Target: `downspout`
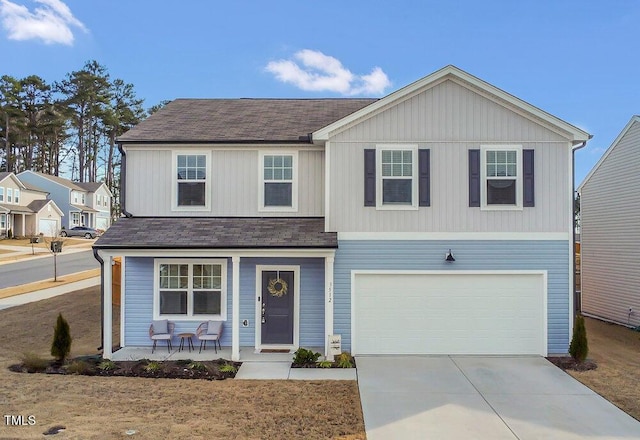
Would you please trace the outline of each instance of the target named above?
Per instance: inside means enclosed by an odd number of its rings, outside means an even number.
[[[126,153],[121,143],[116,143],[121,156],[120,184],[120,195],[119,193],[120,201],[121,214],[130,219],[133,215],[127,211],[125,203],[126,199],[125,197],[126,191]]]
[[[101,295],[101,307],[100,311],[101,317],[101,340],[100,345],[96,350],[103,350],[104,346],[104,261],[98,253],[98,248],[97,250],[94,246],[93,251],[94,258],[100,263],[101,273],[100,291]]]
[[[575,261],[576,249],[576,231],[575,216],[572,214],[572,248],[573,250],[571,262],[572,261],[571,267],[573,279],[574,312],[574,315],[581,312],[581,302],[578,297],[576,287],[576,265]],[[584,148],[586,145],[586,140],[581,144],[572,148],[572,193],[571,195],[573,203],[573,210],[575,213],[575,198],[576,194],[575,179],[575,152],[580,149]]]

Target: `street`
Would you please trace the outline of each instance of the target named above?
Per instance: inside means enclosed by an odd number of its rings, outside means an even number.
[[[54,267],[53,256],[27,260],[8,264],[0,265],[0,288],[10,287],[53,278],[54,274]],[[100,267],[91,250],[67,254],[62,253],[57,256],[57,272],[58,276],[94,269]]]

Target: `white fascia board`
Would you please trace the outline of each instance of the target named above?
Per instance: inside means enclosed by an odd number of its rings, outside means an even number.
[[[129,249],[99,248],[100,253],[109,256],[117,257],[120,256],[130,257],[177,258],[230,258],[235,256],[242,258],[279,257],[300,258],[315,258],[334,257],[336,249],[271,249],[178,249]]]
[[[574,145],[589,140],[592,136],[588,133],[504,91],[452,65],[449,65],[363,108],[313,133],[312,138],[314,142],[320,143],[327,140],[334,132],[345,128],[356,121],[366,117],[370,117],[401,100],[407,99],[417,93],[434,86],[448,78],[458,79],[479,89],[522,110],[530,119],[542,121],[562,131]]]
[[[623,138],[635,123],[640,123],[640,115],[634,115],[613,142],[604,153],[602,156],[583,180],[581,184],[578,186],[577,191],[581,192],[583,187],[590,179],[597,170],[617,145]]]
[[[452,241],[479,240],[499,241],[504,240],[516,240],[539,241],[543,240],[554,241],[564,241],[573,240],[570,232],[542,232],[538,233],[534,232],[468,232],[338,232],[338,241],[345,240],[362,241],[366,240],[375,241],[387,241],[391,240],[414,241],[425,241],[448,240]]]

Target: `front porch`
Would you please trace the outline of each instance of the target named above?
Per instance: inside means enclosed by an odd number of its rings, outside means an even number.
[[[212,346],[207,346],[207,349],[199,353],[199,342],[194,340],[195,349],[190,350],[186,349],[180,350],[175,344],[170,352],[169,352],[163,342],[159,344],[152,354],[152,347],[126,347],[118,349],[112,353],[111,360],[116,361],[132,361],[144,359],[158,361],[179,360],[207,361],[221,359],[232,360],[232,348],[224,346],[216,352]],[[254,347],[240,347],[238,361],[243,362],[291,362],[293,358],[293,353],[264,353],[256,352]],[[311,350],[322,353],[325,347],[312,347]]]

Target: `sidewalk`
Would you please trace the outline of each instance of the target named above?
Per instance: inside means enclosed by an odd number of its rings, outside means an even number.
[[[0,299],[0,310],[2,310],[21,305],[46,299],[54,297],[77,290],[100,285],[100,276],[64,284],[58,286],[27,293],[10,296],[6,298]]]

